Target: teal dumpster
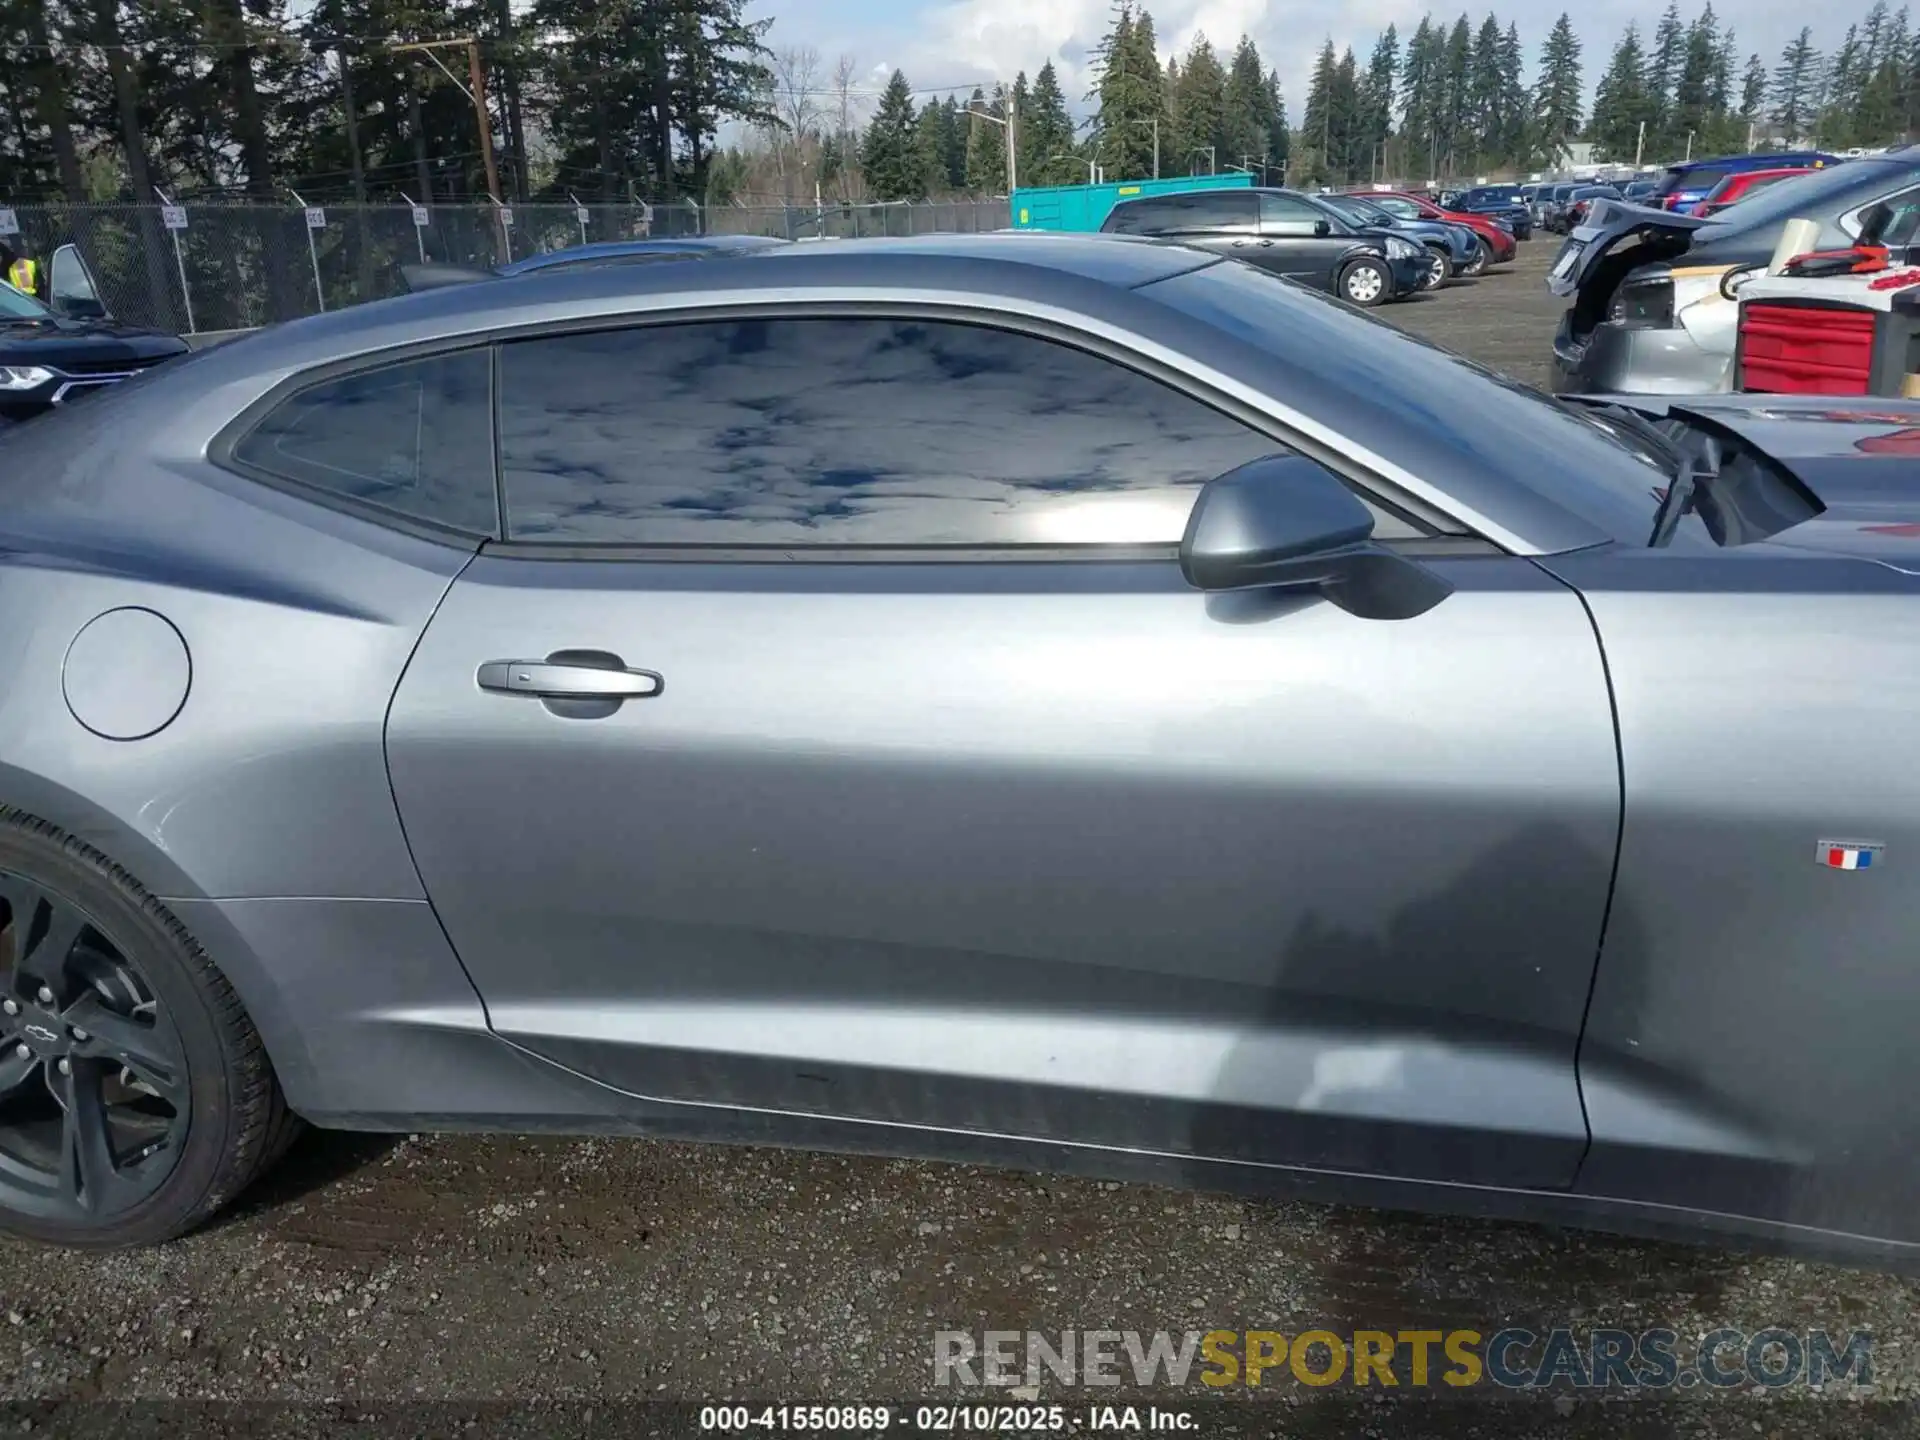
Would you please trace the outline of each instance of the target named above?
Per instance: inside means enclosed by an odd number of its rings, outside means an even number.
[[[1245,171],[1092,185],[1016,188],[1011,197],[1013,228],[1096,233],[1114,206],[1123,200],[1197,190],[1251,187],[1254,177]]]

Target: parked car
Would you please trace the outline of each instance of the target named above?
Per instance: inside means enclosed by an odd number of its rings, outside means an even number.
[[[1364,198],[1392,214],[1405,218],[1420,218],[1464,225],[1473,231],[1482,243],[1484,255],[1478,266],[1470,265],[1465,273],[1472,276],[1488,266],[1509,263],[1517,253],[1517,245],[1512,231],[1487,216],[1445,210],[1426,197],[1405,192],[1368,191]]]
[[[1145,237],[1199,248],[1246,262],[1362,306],[1372,306],[1413,295],[1424,287],[1431,261],[1424,245],[1383,229],[1359,226],[1345,219],[1317,198],[1290,189],[1210,189],[1129,200],[1117,204],[1102,224],[1102,233]]]
[[[1892,212],[1888,235],[1903,236],[1920,208],[1920,148],[1910,147],[1880,156],[1864,157],[1792,177],[1711,218],[1619,206],[1567,238],[1546,282],[1552,292],[1570,300],[1555,339],[1554,388],[1572,392],[1712,393],[1730,389],[1738,307],[1727,300],[1740,271],[1766,265],[1787,221],[1799,216],[1820,222],[1819,248],[1849,246],[1861,237],[1863,216],[1876,204],[1886,203]]]
[[[1363,196],[1350,194],[1331,194],[1313,197],[1324,206],[1357,227],[1380,233],[1396,233],[1427,247],[1431,261],[1423,288],[1436,289],[1482,260],[1483,252],[1476,235],[1465,226],[1439,221],[1398,216]]]
[[[1473,187],[1443,195],[1439,203],[1445,208],[1486,215],[1507,224],[1518,240],[1525,241],[1530,237],[1532,222],[1531,210],[1516,185],[1488,185]]]
[[[1669,167],[1653,193],[1652,203],[1658,208],[1685,213],[1702,200],[1723,180],[1733,174],[1786,167],[1823,168],[1840,163],[1843,157],[1819,151],[1744,154],[1692,161]]]
[[[1726,175],[1702,200],[1687,208],[1685,213],[1704,218],[1717,214],[1755,193],[1787,179],[1806,173],[1815,167],[1798,166],[1764,170],[1745,170]]]
[[[1576,190],[1582,188],[1582,182],[1561,182],[1543,188],[1538,197],[1533,217],[1539,227],[1553,232],[1562,228],[1564,208]]]
[[[432,262],[402,264],[402,276],[410,292],[482,280],[566,270],[653,263],[670,260],[715,258],[780,248],[789,243],[778,238],[747,235],[711,235],[598,242],[529,255],[492,269]]]
[[[1643,204],[1650,203],[1659,186],[1659,179],[1636,179],[1627,183],[1622,189],[1623,198],[1632,203]]]
[[[14,643],[0,714],[0,1222],[21,1236],[96,1247],[164,1240],[246,1190],[305,1119],[342,1128],[572,1130],[906,1153],[1618,1228],[1739,1235],[1887,1261],[1920,1244],[1920,1050],[1911,1043],[1920,815],[1905,759],[1920,688],[1919,492],[1864,446],[1920,408],[1563,405],[1264,271],[1184,247],[1087,237],[978,235],[827,243],[699,264],[614,267],[400,297],[273,327],[0,438],[0,602]]]
[[[1596,200],[1620,200],[1624,198],[1620,189],[1610,185],[1588,185],[1574,190],[1567,199],[1564,212],[1566,228],[1575,227],[1585,222]]]
[[[178,336],[117,321],[108,312],[78,247],[68,244],[57,248],[48,264],[48,304],[0,282],[0,425],[16,422],[83,399],[155,365],[188,352],[190,346]]]

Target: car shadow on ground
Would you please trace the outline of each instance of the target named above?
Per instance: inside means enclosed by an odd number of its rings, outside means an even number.
[[[290,1206],[381,1161],[407,1137],[397,1133],[365,1133],[308,1128],[301,1133],[285,1154],[258,1183],[249,1188],[241,1200],[214,1219],[206,1229],[215,1230],[242,1223]]]

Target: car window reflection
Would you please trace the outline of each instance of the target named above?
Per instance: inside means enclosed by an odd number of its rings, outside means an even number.
[[[959,323],[820,318],[676,324],[520,341],[503,347],[500,445],[510,538],[527,541],[641,544],[973,545],[1176,542],[1200,485],[1217,474],[1285,447],[1185,395],[1109,361],[1039,338]]]

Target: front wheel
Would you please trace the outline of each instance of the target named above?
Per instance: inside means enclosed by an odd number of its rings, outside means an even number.
[[[1392,281],[1383,263],[1369,259],[1361,259],[1350,263],[1341,271],[1337,285],[1337,294],[1348,302],[1361,307],[1373,307],[1382,303],[1392,295]]]
[[[1475,236],[1473,253],[1461,271],[1462,275],[1469,278],[1476,277],[1482,274],[1491,262],[1492,256],[1491,248],[1483,237]]]
[[[193,1228],[237,1194],[274,1160],[297,1131],[258,1035],[229,984],[176,919],[120,869],[84,843],[16,812],[0,809],[0,1230],[65,1246],[104,1248],[159,1243]]]
[[[1426,291],[1437,290],[1452,278],[1452,267],[1450,259],[1444,250],[1430,247],[1428,268],[1422,280],[1422,289]]]

